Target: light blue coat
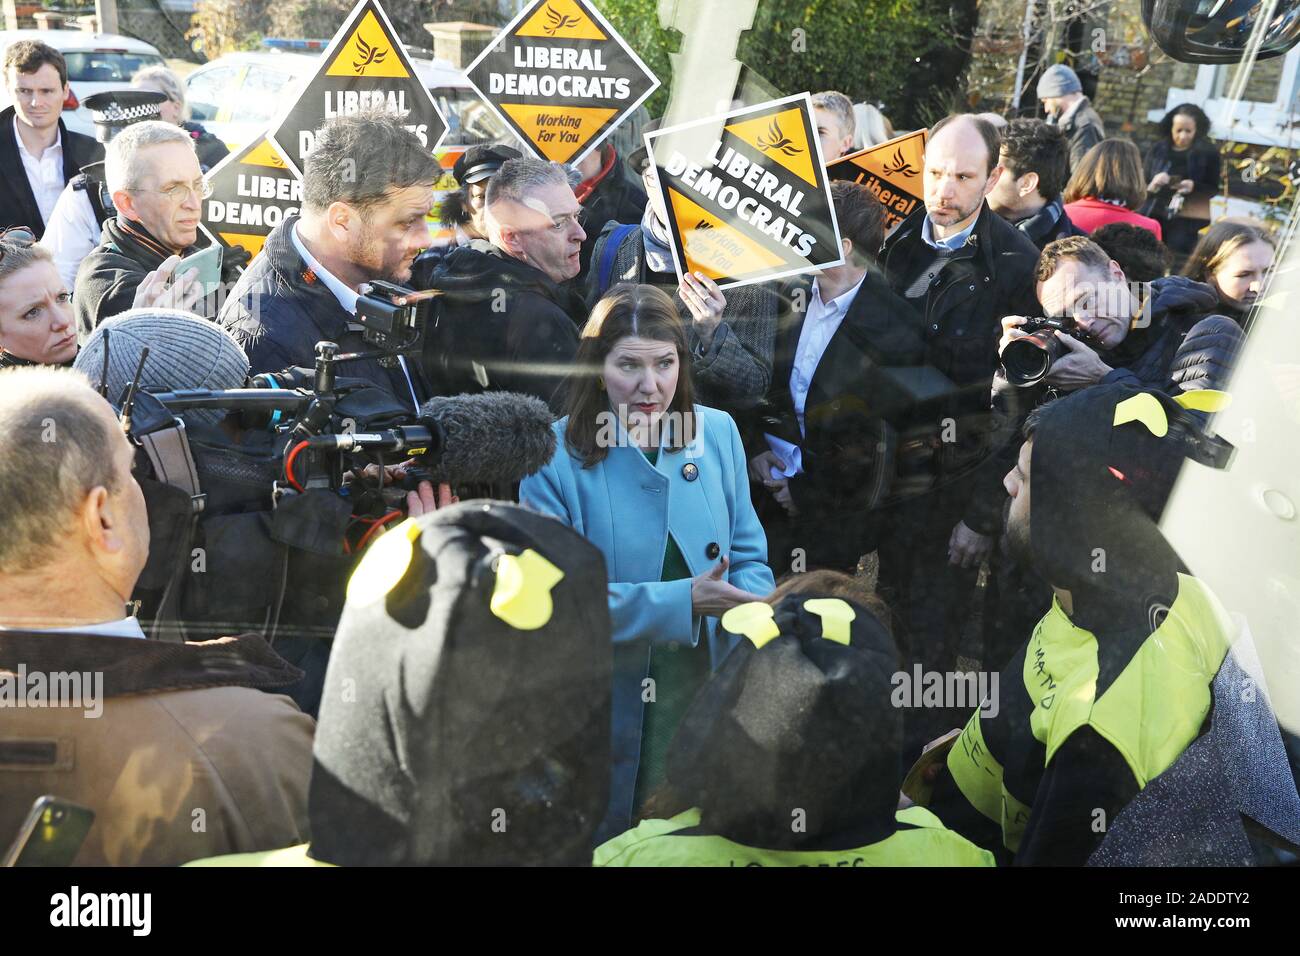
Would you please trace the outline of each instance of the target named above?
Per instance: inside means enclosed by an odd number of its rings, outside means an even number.
[[[551,462],[520,485],[520,502],[556,517],[585,536],[604,553],[610,585],[610,607],[615,645],[613,699],[613,770],[610,805],[598,842],[630,829],[639,757],[644,702],[642,682],[649,674],[650,642],[696,644],[702,629],[708,643],[712,667],[717,668],[735,641],[711,618],[692,615],[691,580],[659,581],[670,530],[693,576],[707,572],[725,555],[730,558],[726,579],[739,588],[765,597],[776,586],[767,561],[766,536],[751,503],[745,455],[736,425],[726,412],[696,405],[697,436],[694,444],[675,453],[662,449],[654,466],[618,427],[618,442],[605,459],[588,469],[564,447],[567,417],[554,424],[559,444]],[[689,463],[697,469],[697,480],[688,480],[683,469]],[[710,545],[717,545],[717,557],[710,558]]]

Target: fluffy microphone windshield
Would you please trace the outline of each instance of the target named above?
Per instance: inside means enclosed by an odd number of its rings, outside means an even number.
[[[419,420],[430,427],[435,424],[443,431],[444,443],[441,455],[430,470],[436,482],[493,484],[519,481],[541,469],[551,459],[556,447],[556,435],[552,428],[553,416],[547,404],[536,397],[510,392],[486,392],[482,394],[432,398],[420,409]]]

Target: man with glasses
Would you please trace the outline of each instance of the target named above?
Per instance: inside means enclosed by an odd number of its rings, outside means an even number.
[[[79,337],[83,342],[99,323],[132,307],[138,287],[150,273],[161,269],[169,280],[179,258],[195,251],[203,200],[211,191],[203,178],[191,136],[176,125],[150,120],[126,128],[108,145],[104,177],[118,215],[104,223],[100,244],[80,263],[73,292]],[[214,319],[217,305],[215,292],[195,307],[198,313]],[[179,282],[193,281],[189,272]]]
[[[475,393],[488,390],[520,392],[540,397],[558,411],[563,405],[562,385],[577,351],[579,326],[586,320],[586,307],[571,282],[579,273],[581,246],[587,235],[582,225],[583,213],[564,166],[529,158],[507,160],[488,183],[485,218],[489,239],[471,241],[453,250],[432,274],[432,286],[444,293],[438,299],[438,337],[426,340],[425,367],[439,394]]]
[[[22,40],[8,46],[4,54],[3,69],[5,85],[13,105],[0,112],[0,193],[0,229],[16,225],[28,226],[39,240],[65,184],[82,166],[102,158],[103,150],[91,137],[68,131],[60,118],[68,92],[66,64],[62,54],[40,41]]]

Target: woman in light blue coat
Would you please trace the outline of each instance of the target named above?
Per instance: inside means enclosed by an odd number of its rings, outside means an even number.
[[[744,452],[736,425],[725,412],[693,404],[686,331],[669,296],[656,287],[623,285],[612,289],[596,306],[583,332],[575,363],[581,371],[570,385],[567,416],[555,424],[559,447],[550,463],[520,486],[521,501],[572,526],[600,548],[606,559],[615,644],[613,702],[613,766],[609,808],[597,840],[604,840],[630,828],[635,809],[662,783],[666,752],[677,725],[694,694],[729,651],[734,640],[717,627],[717,617],[735,605],[762,598],[774,588],[765,535],[751,502]]]

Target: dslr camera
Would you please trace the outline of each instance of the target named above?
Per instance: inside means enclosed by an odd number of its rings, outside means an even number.
[[[1068,317],[1062,318],[1037,317],[1029,319],[1018,329],[1026,334],[1009,342],[1001,351],[1000,360],[1008,382],[1018,387],[1030,387],[1038,384],[1049,373],[1052,366],[1067,350],[1055,335],[1055,331],[1061,331],[1081,341],[1088,342],[1090,337],[1077,327],[1073,319]]]

